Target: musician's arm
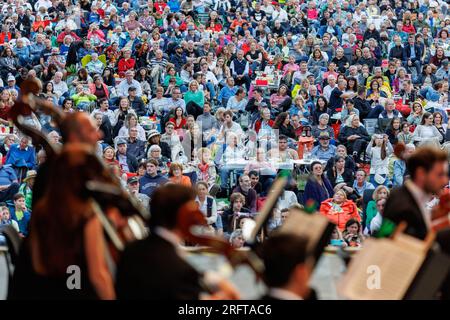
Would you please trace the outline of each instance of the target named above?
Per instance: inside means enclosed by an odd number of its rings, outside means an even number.
[[[103,230],[100,222],[95,216],[85,225],[84,234],[85,251],[88,269],[89,278],[100,299],[111,300],[116,298],[112,277],[110,273],[104,257],[105,257],[105,244],[103,236]]]

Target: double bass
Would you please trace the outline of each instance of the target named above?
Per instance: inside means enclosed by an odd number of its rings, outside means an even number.
[[[141,239],[146,236],[148,232],[144,222],[145,212],[141,204],[130,196],[121,186],[119,181],[112,174],[92,150],[86,150],[87,155],[94,167],[99,168],[93,180],[87,182],[83,194],[91,200],[92,208],[102,224],[109,242],[109,252],[114,261],[117,262],[126,243]],[[24,117],[30,116],[38,111],[51,115],[60,128],[64,128],[66,119],[64,113],[50,102],[37,96],[40,91],[40,86],[35,80],[27,79],[21,85],[21,95],[9,112],[10,119],[21,132],[32,139],[33,145],[42,147],[45,151],[49,162],[53,161],[61,152],[47,138],[42,132],[24,123]],[[107,217],[103,212],[112,207],[118,210],[107,210],[113,213]]]

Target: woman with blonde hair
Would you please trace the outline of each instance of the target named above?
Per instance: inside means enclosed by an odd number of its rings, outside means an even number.
[[[217,175],[216,168],[214,163],[211,159],[211,150],[207,148],[200,148],[197,152],[197,156],[198,162],[195,167],[197,175],[197,180],[207,183],[209,192],[212,196],[216,195],[220,188],[216,183]]]
[[[377,213],[376,202],[380,199],[387,199],[389,195],[390,191],[389,191],[388,187],[387,187],[383,185],[379,185],[374,191],[372,195],[372,200],[368,202],[365,213],[365,226],[369,226],[372,220],[376,215]]]
[[[334,223],[340,231],[344,231],[346,224],[350,219],[354,219],[361,222],[361,218],[358,212],[356,204],[352,201],[347,199],[347,195],[344,190],[340,189],[334,193],[333,197],[326,200],[321,203],[320,209],[320,213],[326,217],[330,220],[330,222]]]
[[[367,143],[370,141],[370,137],[367,131],[364,126],[360,123],[360,119],[358,115],[352,114],[347,118],[345,126],[341,128],[338,138],[339,142],[345,145],[349,153],[357,157],[356,161],[359,161],[359,157],[361,153],[366,147]]]
[[[124,123],[121,129],[119,130],[118,137],[127,138],[129,137],[129,132],[130,128],[136,128],[138,131],[137,139],[142,141],[146,141],[146,138],[145,131],[142,126],[138,123],[138,119],[136,115],[134,113],[130,113],[126,115]]]
[[[204,92],[201,90],[199,90],[199,85],[197,81],[196,80],[192,80],[189,84],[189,88],[187,92],[185,93],[183,98],[186,104],[186,110],[188,114],[192,115],[196,118],[198,117],[197,116],[203,113],[203,107],[205,99]]]

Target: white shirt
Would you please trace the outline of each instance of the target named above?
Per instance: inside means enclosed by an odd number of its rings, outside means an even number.
[[[269,291],[269,295],[272,297],[282,300],[304,300],[302,297],[290,291],[284,289],[278,288],[270,288]]]
[[[430,199],[430,196],[423,191],[423,190],[416,185],[410,180],[408,180],[404,183],[406,187],[411,193],[418,206],[427,227],[427,229],[429,229],[431,224],[431,212],[426,207],[426,203],[428,203]]]
[[[68,91],[68,87],[66,82],[65,81],[61,81],[58,83],[57,83],[53,80],[51,80],[52,85],[53,83],[54,92],[58,97],[59,98],[66,92]]]
[[[333,89],[336,88],[337,85],[336,84],[332,87],[329,85],[325,86],[325,88],[323,90],[323,95],[327,100],[328,101],[330,100],[330,96]]]

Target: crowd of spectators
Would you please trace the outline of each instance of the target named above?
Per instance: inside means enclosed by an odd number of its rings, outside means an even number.
[[[314,201],[317,210],[337,225],[332,244],[358,246],[380,227],[384,203],[391,188],[402,185],[408,174],[404,160],[397,158],[393,151],[396,144],[404,143],[408,155],[418,146],[429,144],[448,150],[450,135],[448,109],[450,40],[450,18],[447,2],[440,0],[330,0],[308,1],[300,0],[258,1],[236,0],[163,0],[148,1],[98,0],[3,0],[0,6],[0,123],[1,127],[0,208],[1,223],[13,224],[24,237],[27,233],[34,177],[46,154],[38,149],[9,122],[8,112],[20,94],[20,84],[29,77],[41,83],[41,96],[68,113],[87,112],[103,135],[97,146],[98,154],[126,188],[147,207],[154,190],[167,182],[196,187],[199,206],[206,216],[211,232],[226,235],[235,246],[243,246],[241,227],[244,219],[253,219],[263,204],[268,191],[281,168],[289,168],[289,181],[274,211],[270,225],[272,229],[282,224],[291,209]],[[40,113],[25,118],[26,123],[44,132],[55,145],[61,143],[61,132],[51,117]]]

